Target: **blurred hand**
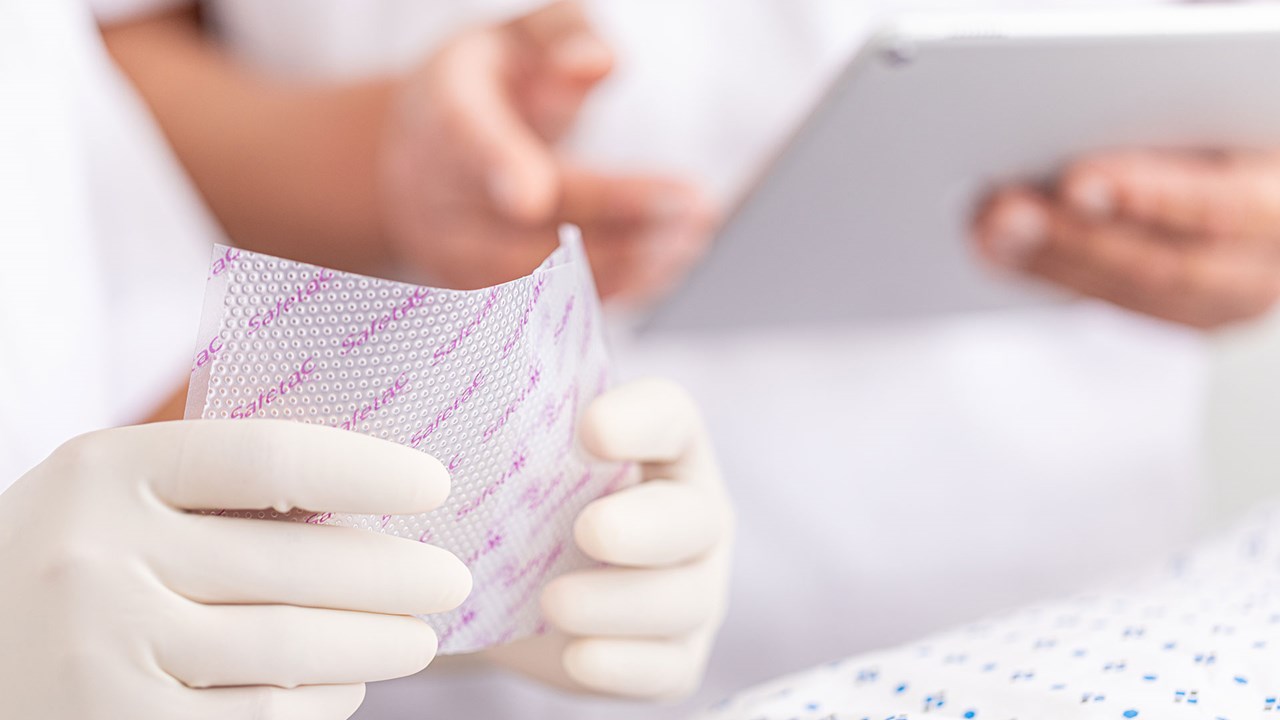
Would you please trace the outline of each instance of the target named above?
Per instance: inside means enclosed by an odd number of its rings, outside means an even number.
[[[443,612],[458,607],[471,589],[470,573],[456,557],[437,547],[354,529],[189,513],[188,509],[319,509],[376,514],[413,514],[437,508],[450,492],[445,467],[428,455],[381,440],[321,426],[267,420],[174,422],[95,432],[69,441],[0,497],[0,717],[52,720],[259,720],[263,718],[343,720],[362,702],[365,682],[404,676],[421,670],[437,652],[436,636],[425,623],[408,615]]]
[[[643,299],[659,293],[700,255],[715,220],[706,200],[694,186],[671,178],[609,175],[589,171],[558,155],[553,145],[572,122],[590,90],[611,71],[611,49],[594,33],[576,3],[559,2],[504,25],[477,29],[455,37],[401,83],[396,92],[381,152],[381,194],[392,253],[434,282],[465,290],[506,281],[533,270],[556,245],[555,225],[565,220],[580,225],[602,295]]]
[[[586,448],[601,459],[635,462],[642,482],[588,504],[576,520],[575,539],[582,552],[607,566],[568,574],[554,580],[542,591],[542,610],[552,632],[488,651],[497,662],[545,682],[574,690],[641,699],[677,698],[697,688],[725,610],[733,519],[710,444],[695,406],[679,388],[667,382],[652,380],[626,384],[598,398],[585,413],[579,433]]]
[[[1008,187],[995,193],[975,220],[974,233],[981,253],[995,264],[1047,280],[1069,290],[1108,301],[1145,314],[1201,328],[1213,328],[1260,316],[1280,298],[1280,152],[1215,154],[1183,152],[1128,151],[1097,155],[1073,164],[1050,193],[1027,187]]]

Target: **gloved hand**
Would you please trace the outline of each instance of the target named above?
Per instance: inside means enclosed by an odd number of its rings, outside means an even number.
[[[303,720],[347,719],[362,701],[365,682],[412,674],[426,666],[436,653],[436,639],[430,627],[409,615],[446,611],[459,605],[470,590],[470,574],[458,559],[440,548],[353,529],[193,514],[188,509],[310,509],[376,514],[418,513],[437,507],[449,493],[449,477],[439,462],[417,451],[354,433],[296,423],[252,420],[177,422],[95,432],[68,442],[0,497],[0,717],[48,720]]]
[[[588,504],[575,522],[575,541],[585,554],[610,566],[571,573],[553,580],[542,593],[542,611],[554,631],[489,651],[495,661],[542,681],[575,690],[643,699],[677,698],[696,689],[725,609],[733,519],[710,444],[696,408],[681,389],[665,381],[649,380],[627,384],[599,397],[583,415],[579,437],[590,452],[607,461],[634,461],[642,482]]]

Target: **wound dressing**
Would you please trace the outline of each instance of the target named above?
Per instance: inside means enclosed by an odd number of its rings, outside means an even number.
[[[623,486],[631,476],[626,466],[591,461],[576,442],[577,418],[589,402],[607,388],[610,378],[599,301],[576,227],[563,227],[560,246],[531,275],[494,287],[471,291],[439,289],[377,279],[225,247],[215,247],[185,417],[235,421],[270,418],[316,423],[374,436],[430,453],[449,469],[453,490],[443,507],[416,516],[372,516],[325,512],[282,515],[272,510],[219,510],[221,514],[362,528],[435,545],[451,551],[473,571],[474,590],[456,611],[422,618],[436,630],[442,654],[473,652],[542,631],[538,597],[547,581],[564,572],[593,565],[572,543],[572,521],[588,502]]]

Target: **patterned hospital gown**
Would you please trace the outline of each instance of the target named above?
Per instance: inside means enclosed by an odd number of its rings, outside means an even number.
[[[1106,590],[1016,611],[895,649],[844,659],[749,690],[710,708],[698,720],[1268,720],[1280,720],[1280,511],[1274,509],[1256,515],[1239,529],[1176,560],[1161,570],[1129,579]]]

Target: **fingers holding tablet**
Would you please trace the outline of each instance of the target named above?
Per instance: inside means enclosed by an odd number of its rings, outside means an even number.
[[[1213,153],[1126,151],[1091,156],[1072,164],[1048,191],[1022,186],[1004,187],[989,197],[974,218],[973,235],[979,252],[993,264],[1037,277],[1066,289],[1159,318],[1203,328],[1218,327],[1262,315],[1280,298],[1280,153]]]

